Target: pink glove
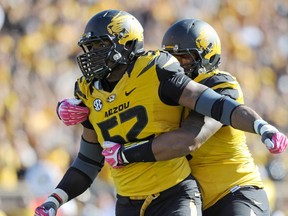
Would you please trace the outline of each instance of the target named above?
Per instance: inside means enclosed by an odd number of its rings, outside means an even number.
[[[256,133],[261,135],[261,139],[262,141],[266,146],[270,152],[270,153],[275,154],[282,153],[287,148],[288,142],[288,138],[282,133],[278,131],[278,129],[264,121],[265,120],[256,120],[254,123],[254,129]]]
[[[44,204],[40,206],[35,209],[35,213],[34,216],[56,216],[57,208],[55,204],[51,202],[47,202],[49,203],[44,203]]]
[[[72,98],[70,99],[65,99],[58,103],[57,110],[56,110],[59,117],[65,125],[69,126],[71,125],[75,125],[81,123],[87,119],[89,115],[89,110],[87,107],[81,106],[80,105],[82,101],[80,99]]]
[[[271,139],[271,141],[269,138],[264,140],[264,142],[268,148],[271,153],[275,154],[282,153],[286,149],[288,144],[288,140],[286,136],[283,133],[277,132],[275,133],[274,133]],[[271,144],[272,141],[272,146]]]
[[[125,159],[127,163],[128,162],[123,154],[121,154],[123,145],[109,141],[105,141],[103,144],[103,149],[102,154],[105,158],[105,161],[112,167],[118,169],[118,168],[122,168],[125,164]]]

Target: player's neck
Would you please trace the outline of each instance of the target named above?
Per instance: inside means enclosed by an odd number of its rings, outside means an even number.
[[[123,76],[127,68],[127,65],[118,65],[117,67],[112,70],[112,71],[106,79],[107,81],[111,83],[118,82]]]
[[[108,79],[104,79],[102,80],[101,81],[101,85],[104,91],[111,92],[112,92],[115,86],[117,85],[118,81],[116,81],[112,82],[107,80]]]
[[[106,79],[101,80],[101,84],[103,88],[103,90],[110,92],[113,91],[114,87],[116,86],[119,81],[123,76],[126,70],[127,66],[128,65],[120,65],[116,67],[118,68],[117,69],[115,68]]]

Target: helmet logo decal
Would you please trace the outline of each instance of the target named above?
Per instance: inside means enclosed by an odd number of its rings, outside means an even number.
[[[206,26],[201,29],[201,30],[198,37],[196,39],[196,41],[195,41],[198,48],[205,53],[205,59],[210,59],[213,55],[221,53],[220,52],[220,39],[217,37],[215,37],[211,38],[210,36],[215,34],[214,30],[209,27],[210,26]]]
[[[98,98],[94,100],[93,104],[94,108],[96,111],[100,111],[102,109],[103,105],[103,104],[101,99]]]
[[[124,15],[120,12],[119,14],[114,17],[111,21],[111,22],[107,27],[108,33],[118,38],[119,45],[120,44],[125,45],[127,41],[131,41],[137,39],[139,40],[137,41],[143,41],[143,28],[139,21],[132,16],[130,15]]]

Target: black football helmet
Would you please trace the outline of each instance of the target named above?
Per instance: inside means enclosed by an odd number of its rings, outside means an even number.
[[[170,27],[166,32],[163,38],[162,43],[162,48],[167,51],[174,55],[185,55],[189,54],[194,60],[192,64],[188,68],[184,67],[186,74],[193,79],[201,73],[208,72],[218,67],[220,63],[221,47],[221,43],[218,35],[216,31],[207,23],[203,21],[195,19],[184,19],[177,22]]]
[[[87,23],[84,34],[81,37],[78,44],[83,50],[84,54],[78,56],[77,59],[78,64],[83,74],[87,81],[91,81],[94,79],[103,79],[109,76],[113,68],[120,64],[128,64],[134,57],[143,53],[144,52],[143,43],[144,36],[142,24],[133,16],[125,11],[113,10],[107,10],[99,13],[92,17]],[[96,48],[92,48],[96,45],[97,44]]]

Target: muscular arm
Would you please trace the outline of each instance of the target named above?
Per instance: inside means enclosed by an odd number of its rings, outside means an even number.
[[[201,115],[197,113],[192,111],[188,117],[183,122],[180,128],[170,132],[162,134],[154,139],[152,143],[152,150],[155,157],[156,161],[166,160],[187,155],[201,146],[205,142],[215,133],[221,128],[222,124],[219,122],[209,117]]]
[[[185,119],[180,128],[162,134],[150,140],[133,143],[129,143],[128,147],[119,144],[115,144],[119,146],[118,147],[122,146],[121,149],[120,154],[125,163],[138,162],[148,162],[168,160],[175,158],[184,156],[189,154],[198,148],[210,138],[214,134],[222,127],[221,123],[211,118],[192,111],[189,116]],[[110,154],[109,150],[106,154]],[[103,150],[106,151],[107,149]]]
[[[241,129],[248,132],[254,132],[254,121],[260,118],[253,110],[239,103],[227,96],[218,94],[210,89],[193,81],[189,81],[183,88],[182,94],[177,94],[174,91],[174,102],[178,95],[179,95],[178,100],[181,105],[194,109],[199,113],[206,115],[205,122],[194,114],[185,120],[181,128],[161,135],[146,143],[148,145],[138,145],[132,148],[123,149],[123,153],[128,162],[150,161],[165,160],[189,154],[189,153],[197,148],[216,132],[221,126],[221,124],[215,120],[221,120],[221,122],[227,125],[231,125],[238,129]],[[181,77],[177,78],[178,82],[168,82],[169,85],[163,85],[164,90],[171,86],[170,83],[180,83]],[[141,149],[142,154],[136,154],[137,149]],[[163,94],[168,98],[168,95]]]
[[[179,66],[179,62],[177,60],[170,64],[166,64],[168,59],[173,57],[164,54],[159,57],[159,67],[157,67],[157,73],[160,83],[159,92],[159,96],[163,103],[171,105],[181,105],[189,108],[203,115],[208,116],[226,125],[230,125],[237,129],[255,134],[254,125],[254,121],[262,118],[253,110],[249,106],[244,106],[229,97],[221,95],[204,85],[197,83],[186,76]]]
[[[245,105],[240,105],[242,106],[238,106],[232,113],[231,118],[231,126],[237,129],[253,133],[255,133],[255,131],[253,127],[254,123],[257,119],[261,119],[261,117],[251,108]]]
[[[288,144],[287,137],[283,134],[279,132],[276,128],[262,120],[260,116],[255,111],[248,107],[240,104],[234,100],[226,96],[222,96],[202,85],[200,85],[192,81],[190,81],[185,87],[179,99],[179,104],[194,109],[199,113],[209,116],[216,120],[221,120],[222,123],[232,126],[243,131],[260,134],[263,142],[271,153],[280,153],[284,151]],[[121,149],[121,155],[125,158],[124,163],[139,162],[149,162],[169,159],[187,154],[192,150],[199,146],[220,128],[214,123],[209,124],[211,128],[208,128],[208,119],[206,124],[206,116],[205,119],[205,125],[192,125],[189,130],[189,124],[184,124],[183,128],[164,134],[146,142],[142,142],[139,144],[133,144],[133,147]],[[213,120],[210,118],[209,122]]]

